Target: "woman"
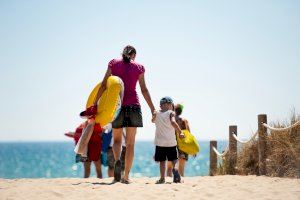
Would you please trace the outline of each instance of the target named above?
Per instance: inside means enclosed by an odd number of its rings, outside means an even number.
[[[99,99],[106,88],[106,84],[108,77],[112,75],[120,77],[124,83],[124,95],[121,110],[119,114],[116,119],[112,122],[113,132],[113,151],[115,160],[114,173],[114,181],[121,181],[121,164],[120,157],[121,153],[122,137],[123,128],[126,128],[126,144],[125,167],[125,171],[122,183],[130,184],[129,177],[129,173],[132,166],[134,155],[134,150],[135,138],[137,130],[137,127],[143,127],[142,115],[141,110],[139,99],[136,90],[136,85],[138,81],[139,83],[142,94],[148,105],[151,111],[152,115],[156,112],[148,90],[146,86],[144,75],[145,71],[144,66],[135,62],[134,61],[136,57],[136,49],[132,46],[129,45],[124,48],[122,55],[122,59],[114,59],[109,62],[107,70],[94,102],[95,108]]]

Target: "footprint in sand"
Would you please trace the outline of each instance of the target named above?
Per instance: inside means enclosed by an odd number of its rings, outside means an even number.
[[[58,197],[62,197],[65,196],[61,193],[55,191],[51,191],[52,194]]]
[[[215,195],[212,193],[205,193],[204,195],[208,197],[213,197]]]

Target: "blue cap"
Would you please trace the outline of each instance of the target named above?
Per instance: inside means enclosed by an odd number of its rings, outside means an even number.
[[[173,101],[171,97],[163,97],[160,101],[160,103],[161,105],[165,103],[173,103]]]

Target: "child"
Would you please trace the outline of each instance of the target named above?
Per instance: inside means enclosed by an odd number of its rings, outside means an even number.
[[[183,105],[181,104],[176,104],[175,107],[175,117],[176,121],[181,129],[183,130],[185,129],[189,131],[190,131],[189,123],[187,119],[183,119],[181,116],[183,109]],[[178,169],[181,176],[182,177],[184,176],[184,172],[186,161],[188,161],[188,154],[187,154],[179,149],[178,152],[179,154]],[[167,174],[168,176],[172,176],[172,163],[170,162],[168,162],[167,170]]]
[[[87,152],[87,157],[85,158],[77,154],[76,157],[76,162],[83,162],[84,170],[84,178],[88,178],[90,176],[91,168],[91,162],[93,162],[94,163],[97,176],[97,178],[102,178],[101,161],[100,159],[102,142],[101,139],[101,133],[102,129],[99,127],[95,126],[95,127],[91,136],[86,150]],[[78,142],[79,141],[82,134],[83,129],[88,125],[88,120],[78,126],[75,132],[71,132],[65,133],[66,136],[71,137],[74,139],[75,143],[76,146]]]
[[[156,162],[160,162],[160,179],[155,183],[160,184],[165,183],[166,159],[172,162],[173,182],[177,183],[181,183],[181,178],[176,165],[178,158],[177,143],[175,134],[179,134],[179,138],[184,138],[184,134],[182,133],[180,128],[176,122],[175,117],[173,101],[170,97],[165,97],[160,100],[160,106],[161,110],[155,114],[153,118],[152,117],[152,122],[154,122],[156,126],[155,139],[155,146],[156,144],[155,154],[154,158]]]

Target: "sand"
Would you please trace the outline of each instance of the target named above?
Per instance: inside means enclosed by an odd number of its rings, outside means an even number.
[[[60,199],[73,199],[71,200],[89,199],[93,200],[98,199],[128,199],[132,200],[139,199],[147,200],[162,199],[182,199],[213,199],[218,200],[227,199],[231,200],[244,199],[249,199],[253,200],[258,199],[274,200],[278,199],[293,200],[300,200],[300,179],[277,178],[250,176],[220,176],[212,177],[207,176],[203,177],[185,177],[184,183],[180,184],[172,183],[172,179],[168,178],[166,184],[160,185],[153,184],[157,178],[140,178],[132,179],[134,183],[127,185],[119,183],[111,184],[112,178],[102,179],[98,179],[94,178],[88,179],[60,178],[56,179],[0,179],[0,199],[27,199],[34,200],[49,199],[53,200]]]

